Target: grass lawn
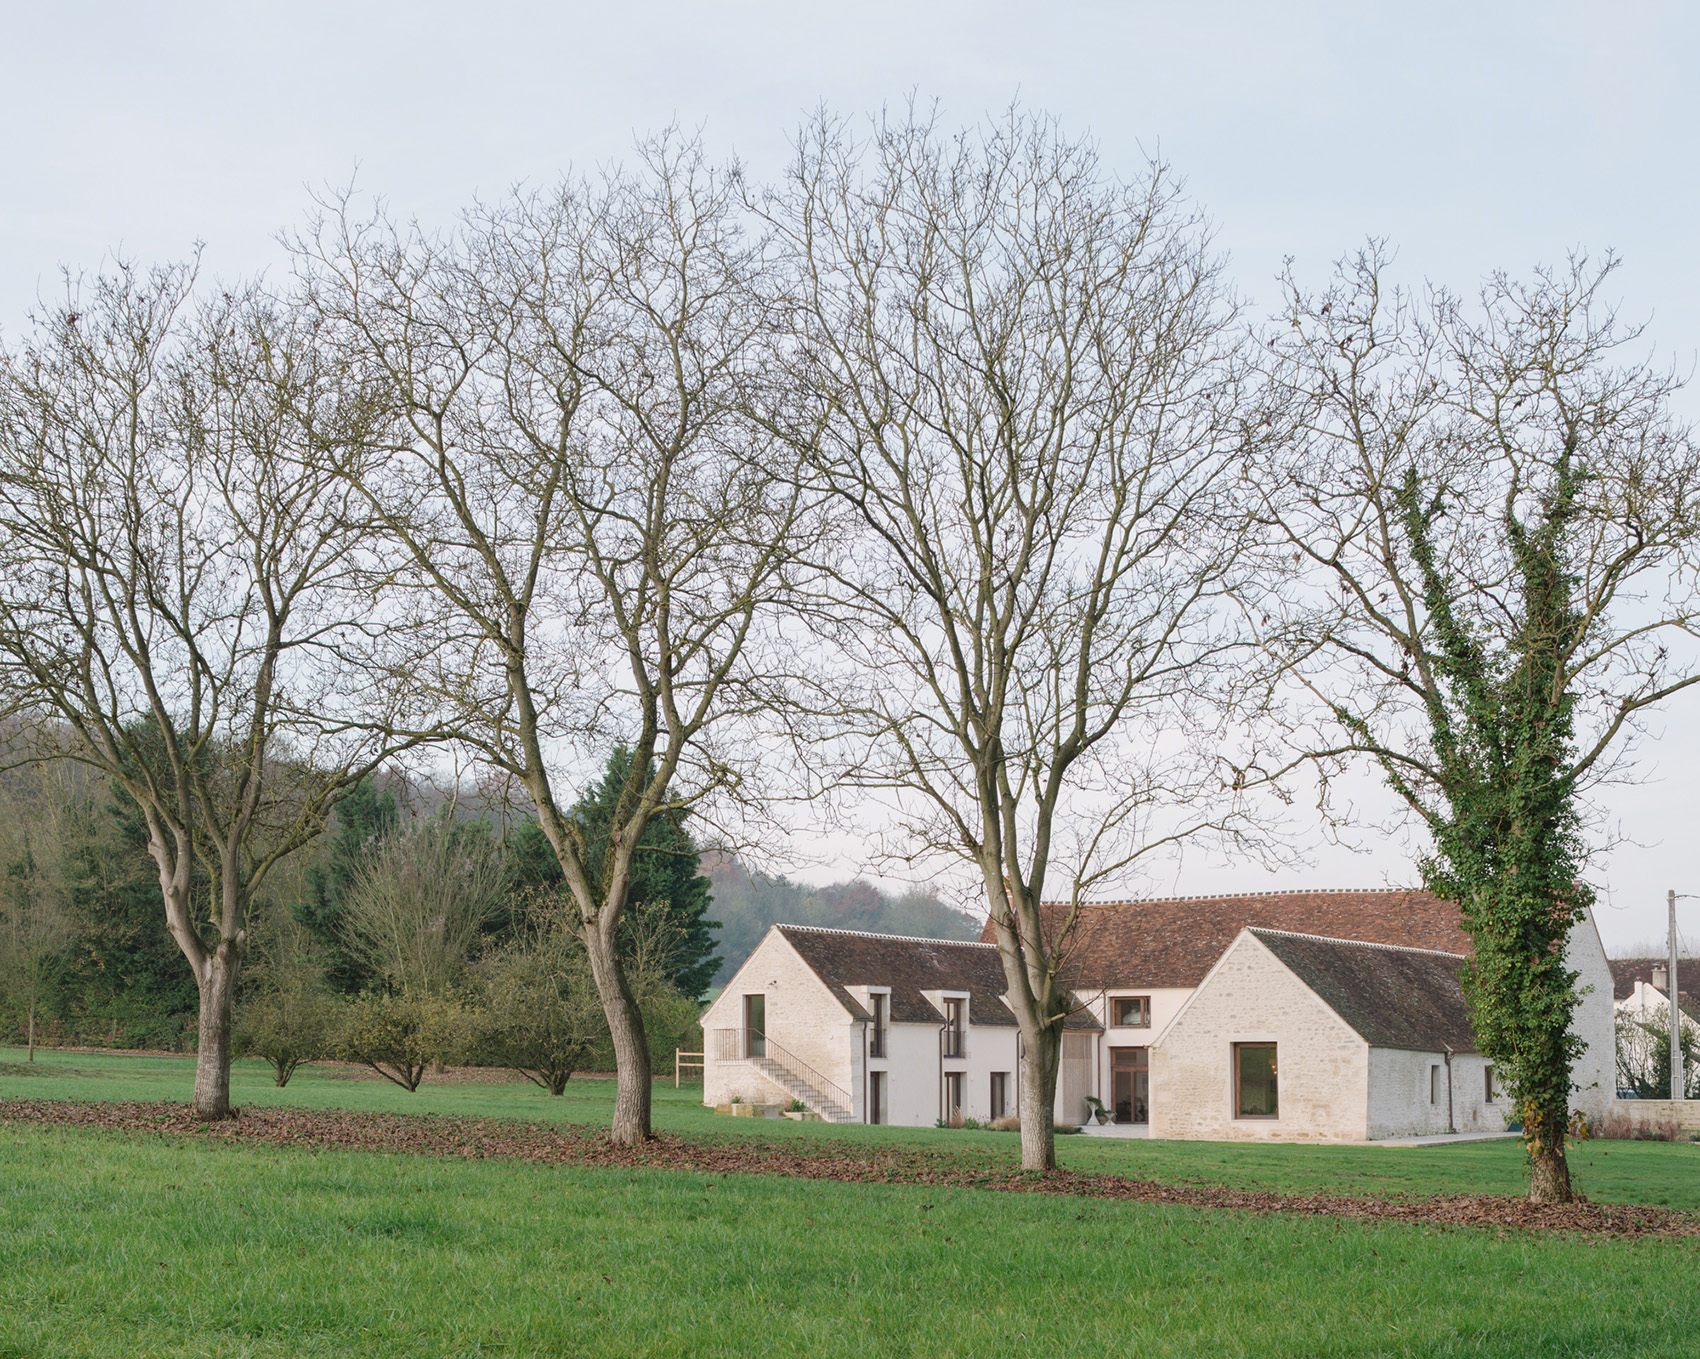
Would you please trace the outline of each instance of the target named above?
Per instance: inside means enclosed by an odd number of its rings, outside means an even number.
[[[74,1129],[3,1125],[0,1137],[0,1356],[647,1354],[1138,1355],[1693,1355],[1700,1330],[1700,1247],[1668,1240],[1613,1241],[1275,1216],[955,1189],[578,1168],[288,1148],[239,1147]],[[1521,1189],[1521,1169],[1512,1143],[1423,1148],[1214,1147],[1209,1144],[1061,1141],[1062,1159],[1078,1168],[1280,1188],[1355,1187],[1367,1192]],[[523,1085],[427,1085],[417,1094],[313,1070],[276,1092],[257,1065],[239,1065],[236,1100],[603,1122],[612,1089],[589,1081],[559,1101]],[[179,1059],[45,1053],[34,1076],[0,1065],[0,1097],[187,1099],[191,1066]],[[1700,1147],[1613,1143],[1579,1148],[1577,1174],[1595,1198],[1695,1206]],[[832,1127],[718,1118],[659,1088],[657,1124],[684,1133],[817,1139],[850,1148],[871,1138],[921,1142],[972,1159],[1012,1159],[1010,1135]]]
[[[1528,1188],[1521,1150],[1515,1139],[1414,1148],[1156,1141],[1078,1137],[1058,1138],[1058,1162],[1067,1168],[1122,1174],[1173,1183],[1207,1183],[1296,1192],[1439,1194],[1453,1192],[1521,1194]],[[232,1071],[232,1103],[501,1117],[607,1126],[611,1113],[612,1081],[576,1079],[558,1099],[523,1081],[484,1083],[426,1081],[414,1094],[379,1079],[352,1078],[345,1068],[303,1066],[284,1090],[274,1087],[269,1067],[258,1061],[238,1061]],[[658,1130],[698,1136],[796,1138],[852,1150],[877,1141],[947,1149],[966,1162],[1005,1165],[1017,1158],[1017,1134],[728,1119],[702,1107],[700,1085],[656,1084],[654,1122]],[[185,1057],[39,1051],[35,1074],[25,1075],[21,1051],[0,1048],[0,1097],[189,1102],[194,1061]],[[1572,1149],[1572,1173],[1579,1190],[1596,1200],[1700,1210],[1700,1145],[1594,1141]]]

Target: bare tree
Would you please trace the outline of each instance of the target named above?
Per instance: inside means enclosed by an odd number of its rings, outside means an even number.
[[[1590,903],[1587,792],[1613,771],[1646,710],[1700,680],[1693,645],[1700,605],[1686,566],[1700,521],[1700,450],[1668,407],[1677,382],[1636,354],[1641,331],[1622,326],[1601,293],[1613,266],[1579,258],[1524,282],[1495,275],[1472,310],[1441,290],[1415,297],[1390,286],[1386,251],[1372,243],[1318,296],[1294,287],[1270,351],[1300,419],[1297,445],[1259,481],[1282,491],[1270,510],[1300,561],[1314,568],[1285,651],[1314,695],[1316,727],[1304,744],[1321,759],[1367,754],[1434,842],[1423,873],[1432,889],[1459,902],[1475,948],[1466,980],[1477,1036],[1520,1106],[1536,1202],[1570,1199],[1565,1150],[1577,1037],[1568,1031],[1579,994],[1563,953],[1570,930]]]
[[[384,710],[384,651],[403,635],[386,629],[356,567],[370,536],[362,504],[342,477],[349,451],[368,439],[370,407],[299,318],[253,290],[195,303],[195,269],[176,265],[145,272],[123,264],[91,280],[68,280],[65,302],[37,320],[32,336],[0,357],[0,689],[34,731],[37,756],[79,760],[120,784],[145,817],[169,930],[193,969],[200,995],[194,1110],[205,1119],[228,1115],[232,994],[246,948],[248,908],[254,889],[285,856],[315,835],[337,796],[391,753],[397,712]],[[212,868],[213,900],[191,900],[197,860]]]
[[[475,1060],[515,1070],[553,1095],[561,1095],[574,1070],[587,1069],[588,1060],[608,1050],[610,1034],[576,918],[576,907],[540,890],[522,904],[515,936],[480,964]],[[696,1017],[696,1007],[673,987],[670,978],[682,932],[662,909],[640,906],[627,915],[622,962],[628,984],[647,1017],[667,1019],[670,1011],[686,1010],[685,1024]]]
[[[696,146],[667,137],[642,147],[642,169],[475,211],[453,239],[434,239],[377,218],[359,223],[339,201],[299,249],[310,297],[392,401],[399,433],[387,466],[360,484],[411,567],[417,607],[443,641],[436,664],[420,673],[421,686],[459,725],[462,738],[500,779],[523,788],[559,861],[612,1035],[619,1076],[612,1134],[626,1144],[650,1135],[650,1059],[639,1008],[615,947],[638,841],[656,813],[748,793],[755,786],[757,741],[773,687],[766,621],[797,512],[794,481],[765,464],[771,445],[746,414],[749,383],[771,317],[761,289],[761,246],[739,232],[737,174],[711,170]],[[618,743],[633,751],[599,859],[556,792],[563,775],[576,787]]]
[[[1161,164],[1126,183],[1111,176],[1088,143],[1066,140],[1051,121],[1012,112],[1003,123],[948,138],[926,119],[881,123],[864,143],[824,114],[804,130],[787,186],[765,209],[787,245],[797,298],[791,349],[796,379],[787,432],[842,515],[830,583],[812,617],[842,667],[835,691],[820,701],[852,750],[845,785],[894,790],[905,857],[956,856],[971,865],[990,913],[1022,1039],[1021,1117],[1023,1166],[1054,1167],[1053,1104],[1068,992],[1064,985],[1086,896],[1131,875],[1144,858],[1204,834],[1232,840],[1249,832],[1239,797],[1249,777],[1220,760],[1238,681],[1228,595],[1240,571],[1246,515],[1233,504],[1245,441],[1234,319],[1203,222]]]
[[[348,953],[397,993],[445,995],[460,984],[487,927],[507,904],[508,886],[494,840],[482,826],[457,826],[444,816],[410,826],[386,838],[363,864],[344,895],[342,921]]]

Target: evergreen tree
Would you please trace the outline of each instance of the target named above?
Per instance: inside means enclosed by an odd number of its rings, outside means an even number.
[[[127,1046],[180,1048],[199,1008],[196,983],[161,918],[158,870],[147,852],[147,831],[139,808],[117,789],[106,805],[81,804],[68,821],[64,875],[75,934],[60,981],[60,1015],[88,1041],[121,1042]],[[196,875],[193,892],[205,902],[209,886],[204,871]]]
[[[658,813],[646,827],[634,859],[627,913],[642,915],[659,912],[677,936],[669,979],[682,995],[695,1000],[705,993],[723,960],[716,954],[718,921],[705,918],[712,899],[710,882],[700,873],[700,853],[684,824],[687,814],[679,809]],[[614,749],[603,777],[587,789],[569,813],[584,835],[587,866],[598,872],[606,856],[609,823],[633,757],[628,747]],[[541,829],[527,822],[510,839],[510,869],[519,885],[553,887],[563,876]],[[621,944],[629,944],[629,925],[622,921]],[[602,890],[600,882],[592,883],[597,893]]]
[[[326,982],[339,992],[355,993],[372,980],[369,970],[348,950],[344,925],[345,895],[379,843],[398,829],[399,809],[392,790],[378,793],[370,777],[355,785],[336,807],[336,832],[330,839],[320,860],[305,871],[305,897],[290,908],[291,917],[305,928],[324,954]]]

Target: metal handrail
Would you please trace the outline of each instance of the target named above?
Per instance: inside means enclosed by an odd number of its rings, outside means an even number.
[[[817,1092],[839,1104],[846,1111],[853,1110],[853,1100],[849,1093],[762,1031],[743,1029],[719,1029],[715,1031],[717,1046],[717,1060],[752,1060],[748,1050],[748,1037],[753,1034],[763,1040],[765,1051],[762,1056],[774,1061],[806,1084],[813,1086]]]

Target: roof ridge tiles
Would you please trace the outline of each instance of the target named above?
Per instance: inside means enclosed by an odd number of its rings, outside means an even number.
[[[1419,885],[1400,887],[1300,888],[1201,894],[1167,897],[1128,898],[1084,901],[1079,904],[1084,907],[1141,905],[1159,902],[1175,903],[1331,895],[1352,896],[1405,894],[1419,893],[1433,895]],[[1061,907],[1072,905],[1068,901],[1055,900],[1042,903],[1046,906]]]
[[[997,949],[997,944],[976,941],[939,939],[930,937],[883,933],[783,922],[776,922],[774,927],[783,930],[794,930],[850,937],[986,949]]]
[[[1460,960],[1467,956],[1448,951],[1403,945],[1389,944],[1330,936],[1258,926],[1246,926],[1247,930],[1255,935],[1266,934],[1289,938],[1310,940],[1379,950],[1430,955]]]

